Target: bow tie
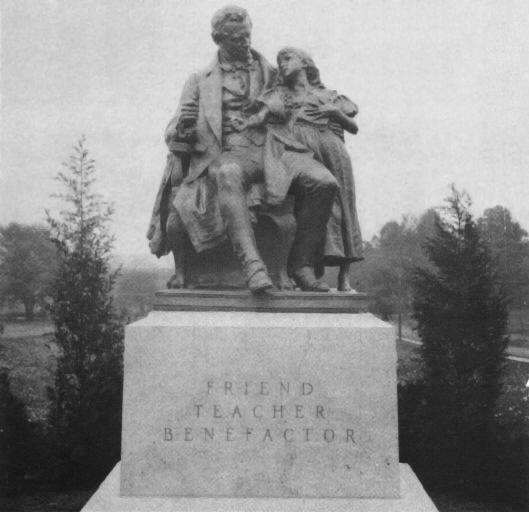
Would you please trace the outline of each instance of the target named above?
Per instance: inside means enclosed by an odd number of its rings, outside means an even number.
[[[231,72],[239,70],[247,71],[251,69],[255,66],[255,60],[248,62],[229,62],[219,63],[222,70],[227,72]]]

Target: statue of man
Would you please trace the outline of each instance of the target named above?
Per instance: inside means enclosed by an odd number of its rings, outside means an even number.
[[[266,184],[264,180],[263,146],[267,134],[262,126],[237,131],[237,121],[256,112],[260,106],[256,100],[274,83],[276,71],[260,54],[251,48],[251,21],[245,9],[231,5],[216,12],[212,20],[212,37],[219,50],[213,61],[206,69],[191,76],[185,84],[178,110],[166,129],[166,141],[170,150],[176,154],[182,151],[183,138],[190,145],[189,170],[174,199],[174,205],[197,252],[214,247],[228,236],[250,290],[256,294],[272,287],[272,282],[257,249],[251,218],[252,195],[263,188],[255,188],[255,184],[264,184],[264,196],[257,199],[257,203],[266,201]],[[329,217],[337,185],[331,173],[308,168],[298,170],[298,174],[292,182],[291,191],[296,197],[297,236],[293,250],[292,277],[303,290],[327,291],[329,287],[315,279],[313,260],[325,236],[325,226]]]

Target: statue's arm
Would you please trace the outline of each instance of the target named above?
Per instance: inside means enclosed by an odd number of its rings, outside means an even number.
[[[342,128],[355,135],[358,131],[358,126],[354,118],[358,114],[359,110],[357,105],[345,96],[340,95],[335,99],[335,104],[338,109],[334,117],[335,120],[340,124]]]
[[[339,123],[342,128],[350,133],[355,134],[358,132],[358,126],[353,118],[349,115],[342,111],[343,110],[338,109],[333,116],[333,120]]]
[[[247,127],[252,128],[261,126],[265,124],[271,112],[268,106],[263,105],[261,109],[256,113],[251,116],[247,119]]]
[[[199,84],[197,75],[193,74],[186,82],[183,89],[177,111],[171,119],[165,131],[165,140],[170,151],[176,154],[180,154],[189,151],[194,137],[194,131],[198,117],[199,103]]]
[[[343,140],[343,131],[345,130],[353,134],[358,133],[358,126],[354,118],[358,114],[358,109],[357,105],[344,96],[335,96],[329,101],[318,108],[319,112],[329,117],[330,125],[331,130]]]
[[[269,108],[265,104],[258,112],[246,118],[232,117],[230,121],[232,127],[238,131],[242,131],[251,128],[255,128],[261,126],[265,124],[271,112]]]

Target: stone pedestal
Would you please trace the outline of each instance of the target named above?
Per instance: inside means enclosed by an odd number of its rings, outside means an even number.
[[[399,498],[352,499],[336,498],[300,498],[296,499],[280,498],[206,498],[126,497],[120,496],[120,465],[118,464],[84,507],[81,512],[438,512],[436,508],[408,464],[400,464],[399,470],[401,495]]]
[[[401,466],[399,473],[398,454],[396,379],[396,353],[393,328],[366,312],[366,297],[359,294],[313,294],[290,292],[254,297],[244,291],[221,292],[184,290],[158,293],[155,308],[146,318],[127,326],[125,340],[125,371],[121,468],[116,468],[83,510],[135,511],[160,510],[391,510],[396,511],[435,510],[409,468]]]

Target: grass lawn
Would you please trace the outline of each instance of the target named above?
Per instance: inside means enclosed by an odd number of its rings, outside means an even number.
[[[5,331],[0,337],[0,369],[7,369],[11,382],[11,392],[26,405],[26,410],[30,421],[44,421],[49,408],[48,388],[53,386],[58,351],[54,340],[52,323],[39,320],[31,322],[5,322]]]
[[[5,329],[2,338],[24,338],[30,336],[41,336],[41,335],[53,333],[54,329],[53,323],[51,321],[38,319],[33,321],[4,321]]]
[[[431,491],[430,496],[440,512],[527,512],[527,508],[520,506],[520,507],[490,500],[484,500],[477,497],[470,497],[457,492],[447,492]]]

